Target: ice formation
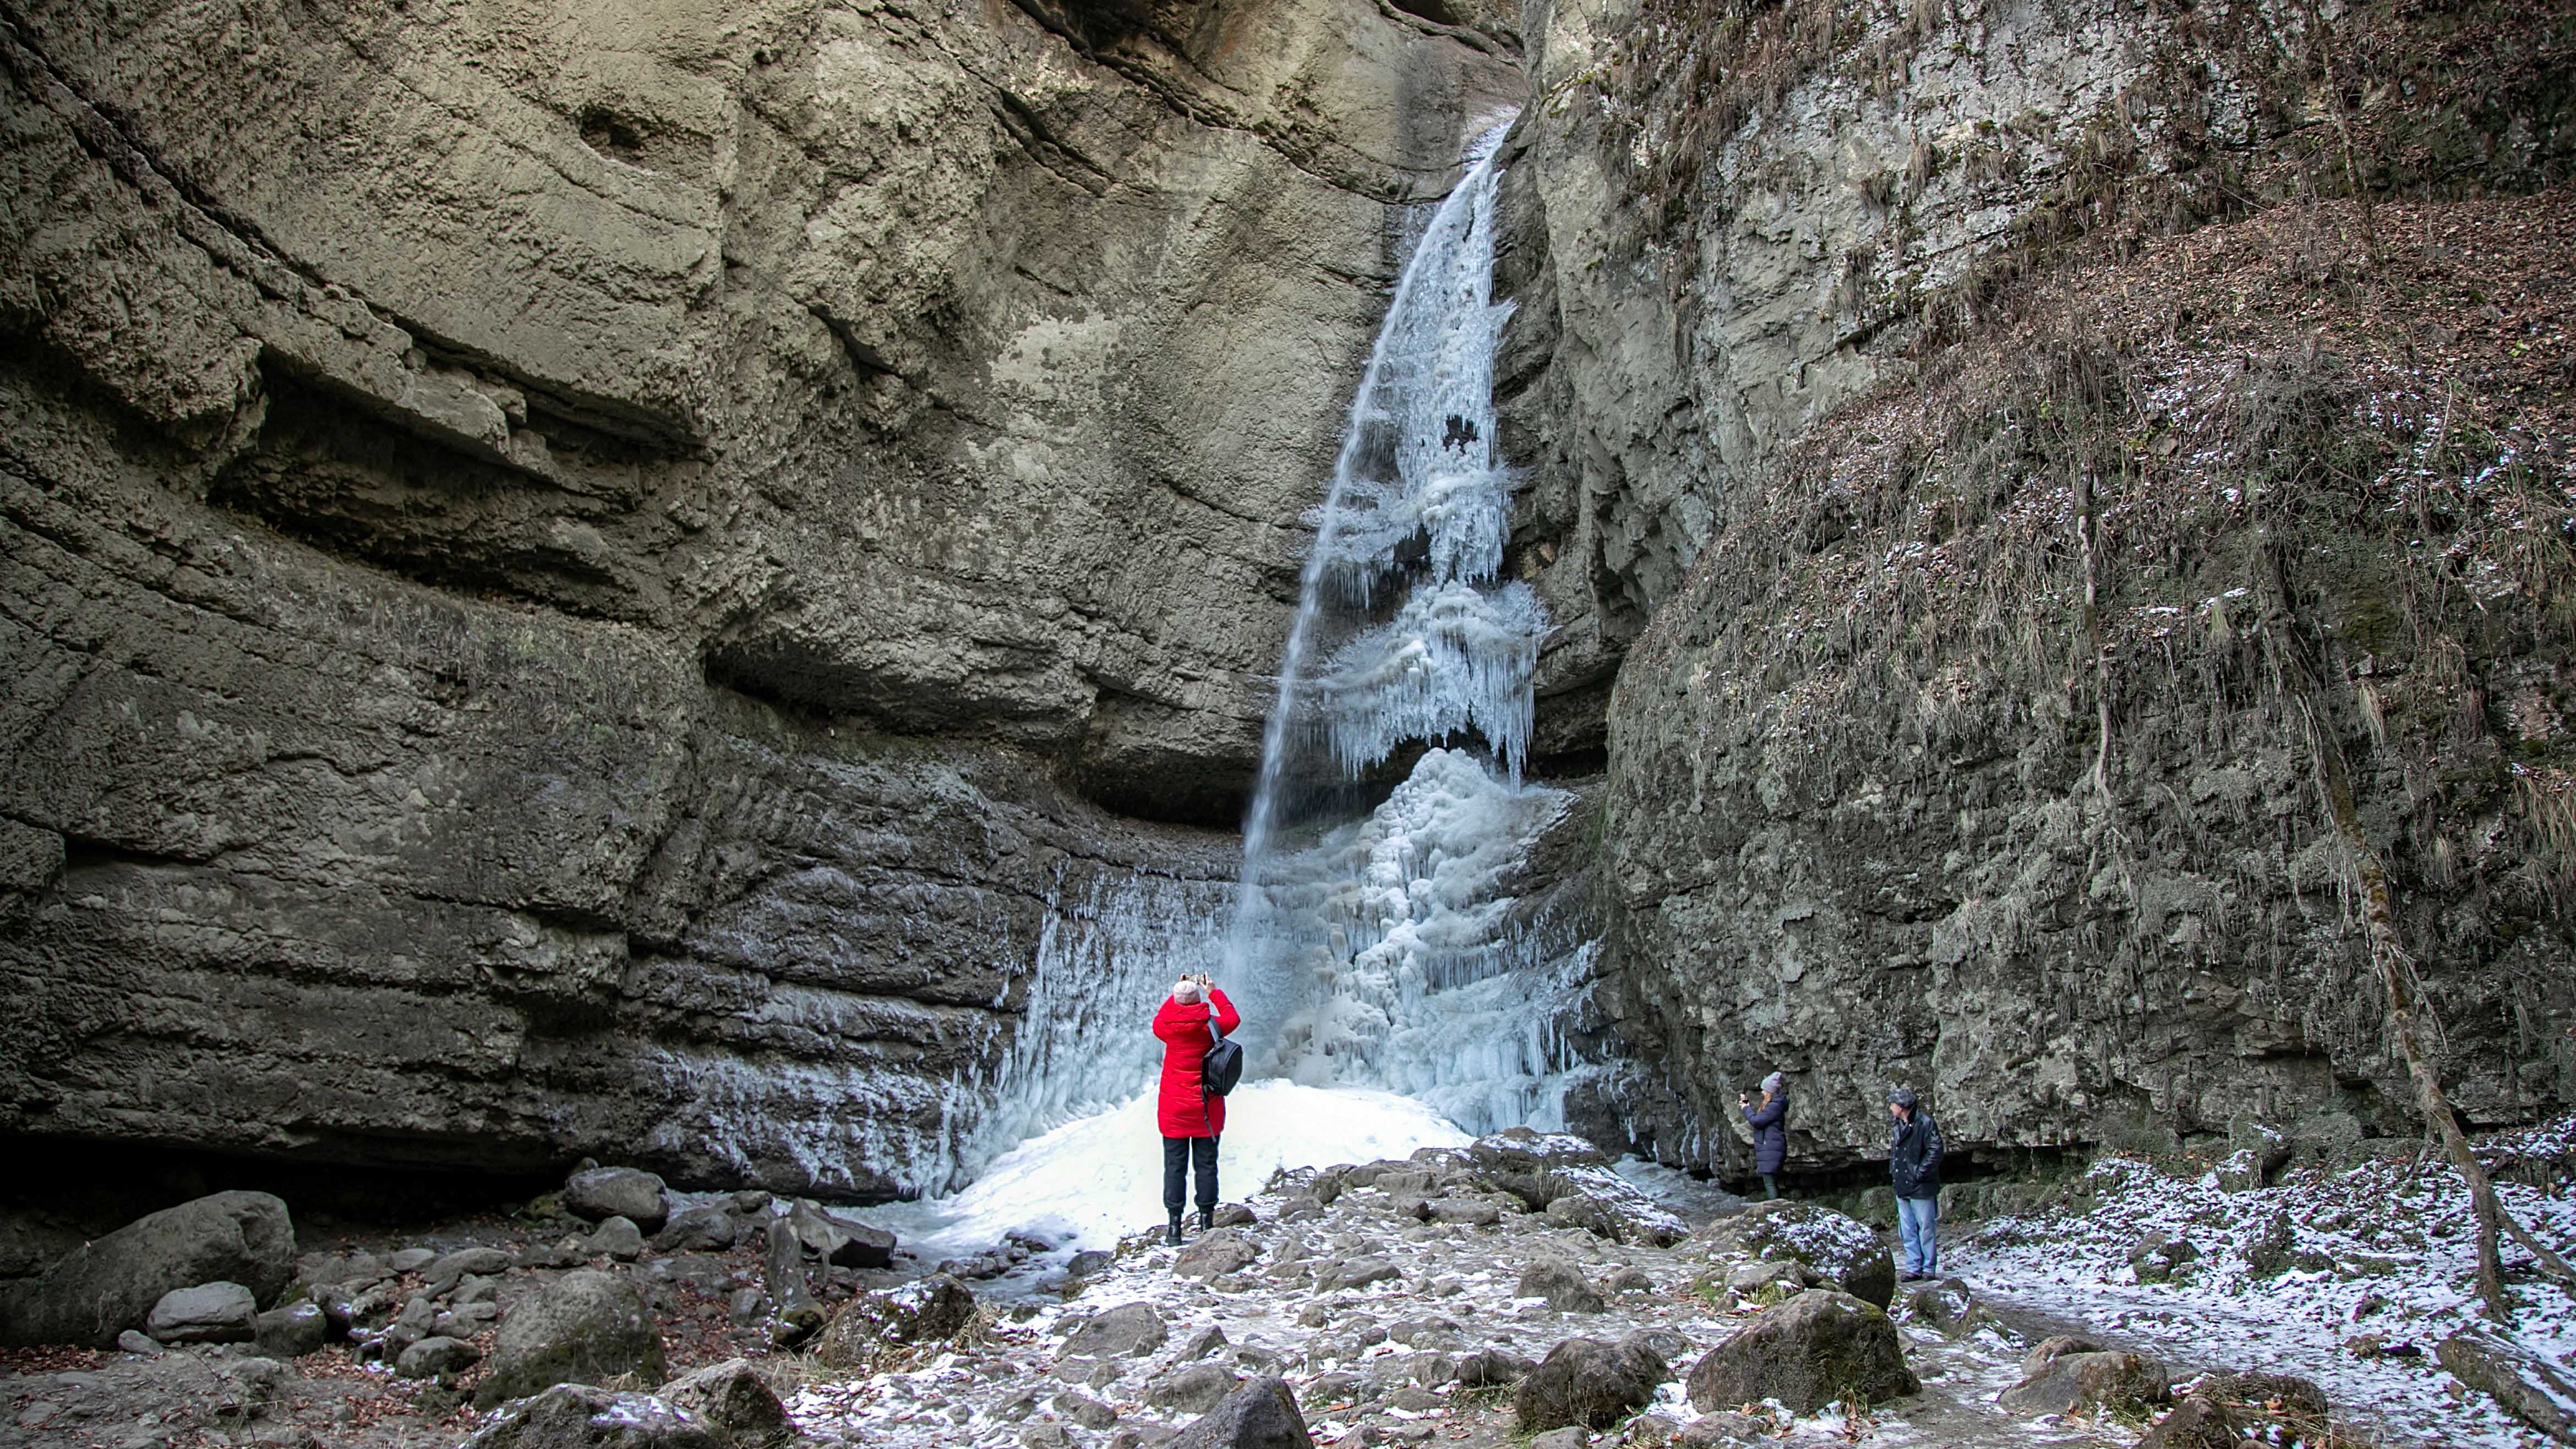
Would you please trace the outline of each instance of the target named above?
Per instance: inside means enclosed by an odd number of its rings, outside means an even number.
[[[1364,1085],[1409,1094],[1478,1133],[1514,1123],[1554,1126],[1573,1061],[1558,1027],[1588,981],[1591,948],[1521,909],[1511,889],[1531,841],[1563,815],[1571,797],[1519,781],[1532,729],[1532,674],[1548,618],[1526,585],[1499,583],[1514,479],[1494,452],[1493,358],[1510,305],[1491,300],[1499,129],[1470,150],[1468,175],[1430,218],[1400,282],[1355,401],[1307,569],[1247,829],[1244,874],[1227,951],[1228,979],[1258,981],[1285,1012],[1261,1065],[1307,1084]],[[1356,781],[1416,744],[1429,744],[1407,779],[1361,820],[1333,818],[1340,796],[1316,783]]]

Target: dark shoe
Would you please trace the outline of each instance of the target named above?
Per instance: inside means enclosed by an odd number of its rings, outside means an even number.
[[[1213,1208],[1202,1208],[1198,1214],[1198,1227],[1201,1232],[1213,1229],[1215,1212]]]
[[[1169,1221],[1165,1242],[1169,1246],[1180,1246],[1183,1241],[1182,1218],[1179,1214],[1173,1214]]]

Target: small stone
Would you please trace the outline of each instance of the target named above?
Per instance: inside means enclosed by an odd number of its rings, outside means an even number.
[[[706,1421],[648,1394],[612,1391],[576,1383],[559,1383],[503,1407],[490,1423],[465,1442],[465,1449],[726,1449],[726,1440]]]
[[[1235,1229],[1217,1228],[1202,1234],[1181,1250],[1174,1258],[1172,1270],[1177,1276],[1202,1278],[1235,1272],[1257,1260],[1260,1252]]]
[[[1332,1264],[1317,1274],[1316,1286],[1317,1292],[1329,1292],[1400,1280],[1404,1274],[1387,1258],[1370,1255]]]
[[[435,1249],[416,1247],[394,1252],[387,1261],[392,1272],[398,1276],[423,1271],[440,1256]]]
[[[1168,1328],[1159,1312],[1149,1304],[1139,1302],[1120,1305],[1090,1319],[1074,1330],[1064,1346],[1065,1353],[1098,1356],[1140,1356],[1160,1347],[1168,1338]]]
[[[652,1240],[657,1251],[668,1253],[691,1251],[724,1252],[732,1248],[743,1230],[745,1220],[723,1206],[710,1204],[687,1208],[673,1214]]]
[[[506,1272],[514,1263],[513,1255],[502,1250],[488,1247],[472,1247],[445,1254],[426,1267],[425,1278],[433,1291],[443,1291],[470,1275],[488,1275]]]
[[[297,1357],[320,1350],[330,1337],[327,1316],[320,1305],[308,1301],[283,1306],[256,1315],[254,1338],[258,1352],[271,1357]]]
[[[728,1300],[728,1319],[738,1327],[748,1327],[758,1323],[768,1314],[769,1302],[766,1292],[758,1286],[746,1286],[734,1290]]]
[[[405,1378],[430,1378],[459,1371],[480,1361],[482,1354],[473,1344],[453,1337],[431,1336],[414,1343],[403,1350],[396,1362],[395,1373]]]
[[[1609,1291],[1615,1294],[1626,1293],[1651,1292],[1654,1286],[1651,1277],[1638,1268],[1628,1267],[1614,1273],[1605,1285]]]
[[[2207,1398],[2195,1394],[2186,1398],[2139,1441],[2138,1449],[2240,1449],[2247,1442],[2225,1409]]]
[[[239,1283],[215,1282],[165,1293],[151,1309],[145,1324],[146,1333],[164,1345],[181,1344],[247,1342],[255,1339],[257,1310],[253,1290]]]
[[[694,1414],[725,1432],[736,1449],[772,1449],[792,1442],[796,1434],[780,1399],[748,1359],[734,1358],[697,1370],[662,1386],[653,1396],[679,1409]]]
[[[1200,1330],[1185,1341],[1179,1356],[1184,1361],[1191,1361],[1203,1358],[1228,1345],[1229,1341],[1220,1327],[1211,1325]]]
[[[1313,1449],[1313,1441],[1291,1390],[1281,1378],[1260,1376],[1243,1384],[1168,1442],[1169,1449]]]
[[[1470,1354],[1457,1363],[1457,1381],[1465,1388],[1479,1388],[1509,1385],[1521,1381],[1536,1365],[1534,1361],[1503,1349],[1490,1347]]]
[[[1054,1411],[1080,1427],[1096,1431],[1107,1431],[1116,1425],[1119,1415],[1111,1406],[1087,1395],[1067,1390],[1056,1395],[1050,1402]]]
[[[1591,1435],[1581,1427],[1567,1426],[1532,1436],[1528,1442],[1529,1449],[1586,1449],[1591,1441]]]
[[[2161,1362],[2130,1352],[2078,1352],[2060,1354],[2045,1361],[2037,1371],[2002,1393],[1997,1401],[2006,1409],[2029,1414],[2066,1414],[2081,1408],[2133,1412],[2170,1401],[2170,1378]]]
[[[121,1351],[146,1357],[157,1356],[167,1351],[158,1343],[138,1330],[126,1329],[119,1333],[116,1344]]]
[[[1196,1364],[1175,1371],[1151,1383],[1146,1390],[1146,1401],[1155,1405],[1188,1413],[1206,1413],[1227,1397],[1243,1380],[1230,1369],[1218,1364]]]
[[[1430,1201],[1426,1206],[1431,1221],[1452,1226],[1489,1226],[1497,1224],[1502,1216],[1500,1210],[1490,1202],[1474,1199],[1441,1198]]]

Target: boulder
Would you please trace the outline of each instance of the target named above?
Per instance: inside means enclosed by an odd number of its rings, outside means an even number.
[[[1704,1413],[1774,1398],[1797,1414],[1811,1414],[1856,1394],[1868,1404],[1917,1393],[1921,1385],[1906,1365],[1892,1320],[1877,1306],[1848,1293],[1812,1288],[1761,1314],[1738,1333],[1703,1356],[1686,1384],[1692,1404]]]
[[[658,1231],[669,1218],[667,1193],[663,1180],[656,1174],[630,1168],[606,1167],[577,1172],[568,1177],[561,1198],[565,1210],[594,1223],[613,1217],[625,1217],[644,1232]]]
[[[485,1408],[562,1383],[588,1384],[630,1373],[647,1383],[665,1378],[664,1350],[657,1328],[636,1288],[616,1274],[580,1268],[558,1278],[540,1294],[515,1306],[503,1320],[487,1376],[476,1391],[476,1404]]]
[[[406,1378],[431,1378],[460,1371],[480,1361],[482,1354],[472,1343],[453,1337],[432,1336],[423,1339],[402,1350],[395,1364],[396,1375]]]
[[[731,1449],[726,1440],[705,1418],[648,1394],[611,1391],[581,1384],[561,1383],[506,1405],[487,1425],[463,1443],[463,1449]]]
[[[2196,1393],[2186,1398],[2140,1439],[2138,1449],[2241,1449],[2247,1442],[2225,1407]]]
[[[2553,1366],[2483,1334],[2467,1333],[2449,1337],[2436,1346],[2435,1354],[2444,1369],[2469,1388],[2488,1395],[2514,1417],[2561,1442],[2576,1443],[2576,1417],[2568,1407],[2576,1404],[2576,1383]]]
[[[257,1308],[254,1293],[246,1285],[230,1282],[214,1282],[169,1292],[159,1299],[148,1313],[145,1330],[150,1337],[164,1345],[248,1342],[256,1337]]]
[[[1599,1313],[1606,1307],[1605,1301],[1573,1265],[1557,1259],[1540,1259],[1525,1270],[1514,1290],[1514,1297],[1544,1299],[1551,1307],[1564,1312]]]
[[[1764,1261],[1794,1260],[1813,1271],[1827,1284],[1884,1309],[1892,1303],[1896,1281],[1894,1259],[1873,1230],[1852,1217],[1809,1203],[1774,1200],[1754,1204],[1745,1211],[1714,1221],[1699,1233],[1709,1252],[1742,1252]]]
[[[652,1240],[657,1251],[668,1253],[691,1251],[721,1252],[730,1250],[744,1230],[747,1220],[720,1204],[707,1204],[684,1209],[672,1215]]]
[[[1276,1376],[1263,1376],[1247,1381],[1166,1443],[1166,1449],[1313,1449],[1314,1443],[1288,1384]]]
[[[834,1266],[853,1268],[882,1268],[890,1266],[898,1240],[893,1233],[829,1212],[809,1200],[799,1199],[793,1205],[786,1220],[806,1249]]]
[[[2232,1408],[2248,1408],[2269,1416],[2303,1418],[2324,1421],[2331,1407],[2323,1389],[2312,1380],[2292,1375],[2256,1371],[2212,1373],[2199,1380],[2192,1393]]]
[[[277,1358],[291,1358],[318,1351],[330,1340],[330,1327],[323,1308],[315,1303],[307,1301],[283,1306],[259,1314],[255,1321],[254,1341],[259,1354]]]
[[[1143,1356],[1162,1346],[1169,1334],[1161,1314],[1149,1304],[1137,1302],[1116,1306],[1083,1322],[1069,1337],[1062,1351],[1068,1355],[1111,1357]]]
[[[662,1386],[653,1396],[676,1409],[700,1418],[731,1441],[733,1449],[777,1449],[794,1441],[795,1433],[781,1400],[747,1358],[733,1358],[697,1370]]]
[[[1211,1277],[1240,1270],[1258,1259],[1259,1250],[1234,1229],[1218,1228],[1201,1234],[1181,1250],[1174,1259],[1172,1270],[1176,1275],[1187,1277]]]
[[[1497,1387],[1519,1383],[1537,1366],[1534,1361],[1504,1349],[1488,1347],[1469,1354],[1459,1360],[1456,1368],[1457,1380],[1465,1388]]]
[[[1615,1344],[1590,1338],[1569,1338],[1558,1343],[1520,1382],[1514,1400],[1517,1428],[1523,1433],[1537,1433],[1569,1426],[1606,1429],[1650,1401],[1666,1372],[1666,1361],[1643,1336],[1633,1334]]]
[[[2098,1409],[2132,1413],[2170,1401],[2170,1376],[2158,1360],[2126,1351],[2060,1353],[2039,1365],[2038,1369],[2001,1394],[1998,1401],[2005,1409],[2027,1414],[2059,1414]]]
[[[296,1257],[292,1224],[283,1201],[268,1193],[224,1191],[148,1215],[57,1259],[41,1275],[0,1289],[0,1346],[77,1343],[102,1348],[114,1346],[121,1330],[143,1327],[154,1306],[171,1291],[219,1281],[242,1284],[261,1302],[271,1301],[289,1282]]]
[[[1581,1427],[1566,1426],[1532,1436],[1528,1441],[1528,1449],[1588,1449],[1591,1438],[1590,1433]]]
[[[1155,1380],[1146,1387],[1145,1399],[1156,1406],[1190,1413],[1206,1413],[1228,1396],[1242,1383],[1241,1377],[1221,1364],[1200,1363],[1186,1366]]]
[[[855,1368],[867,1366],[887,1345],[938,1342],[955,1338],[973,1322],[979,1303],[972,1289],[951,1275],[937,1274],[889,1290],[860,1294],[838,1312],[825,1327],[811,1350],[819,1360],[833,1367]]]

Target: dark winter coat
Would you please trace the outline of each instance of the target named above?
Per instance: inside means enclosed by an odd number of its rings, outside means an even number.
[[[1905,1198],[1925,1198],[1937,1196],[1941,1185],[1939,1171],[1943,1155],[1943,1143],[1935,1121],[1929,1111],[1918,1105],[1909,1119],[1894,1118],[1889,1165],[1896,1195]]]
[[[1203,1057],[1215,1040],[1209,1029],[1210,1006],[1204,1002],[1185,1004],[1167,997],[1152,1021],[1153,1033],[1166,1044],[1158,1095],[1157,1114],[1160,1133],[1167,1138],[1213,1137],[1223,1133],[1225,1099],[1204,1097],[1202,1086]],[[1241,1017],[1221,990],[1210,989],[1218,1029],[1229,1034],[1240,1025]]]
[[[1785,1159],[1786,1145],[1785,1115],[1788,1101],[1784,1092],[1772,1098],[1766,1106],[1757,1107],[1748,1105],[1740,1108],[1754,1136],[1755,1171],[1762,1174],[1774,1174],[1780,1171]]]

